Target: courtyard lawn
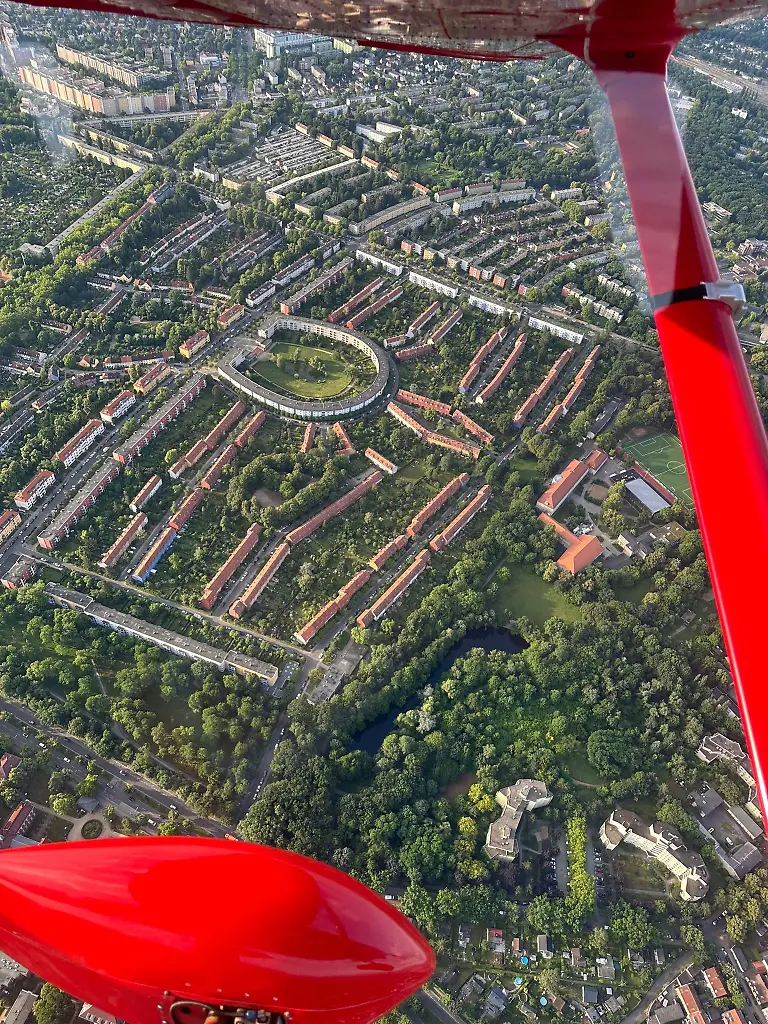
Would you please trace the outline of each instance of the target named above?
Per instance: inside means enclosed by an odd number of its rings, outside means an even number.
[[[541,625],[554,616],[570,622],[581,620],[580,608],[571,604],[552,585],[547,583],[531,571],[519,566],[509,566],[511,577],[509,581],[503,582],[494,576],[498,591],[495,602],[497,609],[503,614],[515,619],[524,616],[537,625]]]
[[[265,382],[268,386],[304,399],[324,399],[336,397],[349,389],[353,382],[353,375],[348,366],[332,352],[309,346],[299,346],[278,342],[271,348],[271,355],[283,355],[290,361],[287,369],[280,368],[274,358],[262,360],[252,366],[252,375],[257,379]],[[305,364],[310,357],[322,361],[323,371],[314,371]],[[317,372],[317,380],[310,379]],[[300,369],[295,369],[298,360]]]

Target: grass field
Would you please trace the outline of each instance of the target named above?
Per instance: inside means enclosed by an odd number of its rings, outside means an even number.
[[[623,450],[654,476],[677,497],[689,505],[693,504],[692,495],[679,439],[669,434],[664,433],[633,441],[629,440],[621,442]]]
[[[543,625],[548,619],[556,616],[566,621],[578,621],[581,617],[581,612],[579,607],[568,602],[552,585],[547,583],[531,571],[512,564],[510,580],[506,582],[493,578],[499,588],[495,603],[499,611],[515,619],[524,615],[536,625]]]

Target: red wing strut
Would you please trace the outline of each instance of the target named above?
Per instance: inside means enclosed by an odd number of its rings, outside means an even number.
[[[761,12],[768,0],[596,0],[578,5],[562,0],[503,0],[486,8],[463,0],[360,0],[352,5],[338,0],[116,0],[84,0],[71,6],[161,17],[319,32],[407,50],[499,60],[515,56],[540,56],[558,46],[589,64],[610,104],[651,296],[673,403],[764,816],[768,762],[768,715],[764,696],[763,603],[747,579],[742,545],[746,543],[750,566],[768,565],[768,444],[731,313],[740,300],[738,288],[721,281],[665,88],[666,61],[683,35],[735,15]],[[318,863],[277,851],[210,840],[152,839],[60,845],[0,853],[0,929],[3,950],[62,987],[134,1024],[202,1024],[207,1004],[272,1011],[303,1023],[367,1024],[407,996],[430,975],[434,960],[426,944],[398,913],[352,879]],[[723,480],[725,472],[738,488],[738,534],[734,530],[733,501]]]

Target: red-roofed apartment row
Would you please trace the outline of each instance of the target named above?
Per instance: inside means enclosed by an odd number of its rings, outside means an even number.
[[[463,473],[449,481],[427,505],[415,515],[406,529],[407,536],[413,538],[419,533],[427,521],[455,494],[470,481],[468,474]]]
[[[483,404],[489,400],[498,389],[509,374],[518,360],[525,346],[527,338],[527,334],[521,334],[516,340],[511,353],[507,357],[497,372],[491,380],[481,391],[474,401],[478,404]]]
[[[388,560],[397,552],[403,549],[407,544],[410,538],[407,534],[402,534],[397,536],[386,544],[370,558],[368,563],[374,571],[379,571]]]
[[[254,523],[249,528],[244,537],[206,586],[199,602],[204,609],[211,610],[223,588],[250,553],[258,542],[262,532],[261,524]]]
[[[242,430],[238,434],[234,440],[234,444],[241,449],[247,445],[253,435],[262,427],[266,420],[266,412],[262,410],[255,414]]]
[[[111,424],[126,413],[136,402],[136,397],[134,393],[128,390],[124,390],[101,410],[100,416],[103,421]]]
[[[701,1004],[695,991],[691,985],[684,985],[676,988],[676,995],[683,1008],[688,1020],[693,1024],[707,1024],[707,1020],[702,1010]]]
[[[727,991],[720,975],[716,967],[711,967],[703,971],[705,981],[713,998],[725,998],[727,995]]]
[[[18,507],[26,512],[30,510],[37,500],[43,496],[48,488],[53,486],[53,483],[56,479],[49,469],[41,469],[40,472],[35,474],[30,481],[17,492],[13,500]]]
[[[456,537],[478,512],[482,510],[490,499],[491,491],[490,485],[484,485],[473,499],[467,505],[448,525],[442,532],[432,539],[429,546],[436,553],[445,549]]]
[[[397,465],[392,462],[384,456],[369,446],[365,451],[365,456],[371,460],[378,468],[390,475],[396,474],[398,469]]]
[[[343,446],[337,454],[348,457],[356,453],[356,451],[347,432],[342,423],[337,421],[331,426],[334,433]]]
[[[423,549],[410,565],[390,586],[384,593],[372,606],[361,613],[356,620],[358,625],[366,627],[379,620],[402,596],[410,586],[427,567],[431,556],[429,550]]]
[[[401,402],[417,407],[429,409],[437,412],[442,415],[447,416],[451,414],[451,406],[447,404],[416,393],[401,389],[399,389],[396,395],[396,399]]]
[[[347,584],[340,589],[336,597],[323,606],[305,626],[293,635],[299,644],[305,645],[340,611],[348,605],[351,599],[371,578],[373,572],[363,569],[349,580]]]
[[[59,461],[67,468],[73,464],[96,440],[104,431],[104,423],[99,419],[91,419],[52,457],[54,461]]]
[[[138,512],[97,564],[103,568],[109,568],[119,560],[131,543],[146,527],[149,518],[143,513]]]
[[[309,423],[305,429],[300,449],[300,454],[307,454],[312,449],[317,432],[317,425],[314,423]]]
[[[384,278],[377,278],[367,285],[350,298],[346,303],[331,312],[327,318],[330,323],[337,324],[356,308],[360,305],[384,283]]]

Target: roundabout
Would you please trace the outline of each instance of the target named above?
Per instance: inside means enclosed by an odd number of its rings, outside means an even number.
[[[390,377],[390,362],[383,348],[364,335],[339,325],[276,312],[265,319],[259,328],[259,337],[270,343],[265,346],[272,359],[255,358],[245,349],[230,354],[217,364],[218,377],[259,403],[283,415],[301,419],[335,419],[366,409],[384,394]],[[312,346],[312,336],[349,346],[356,351],[352,369],[335,353],[322,345]],[[276,333],[286,331],[299,336],[309,336],[306,341],[272,341]],[[364,368],[359,364],[358,352],[371,364]],[[295,372],[298,365],[304,372]]]

